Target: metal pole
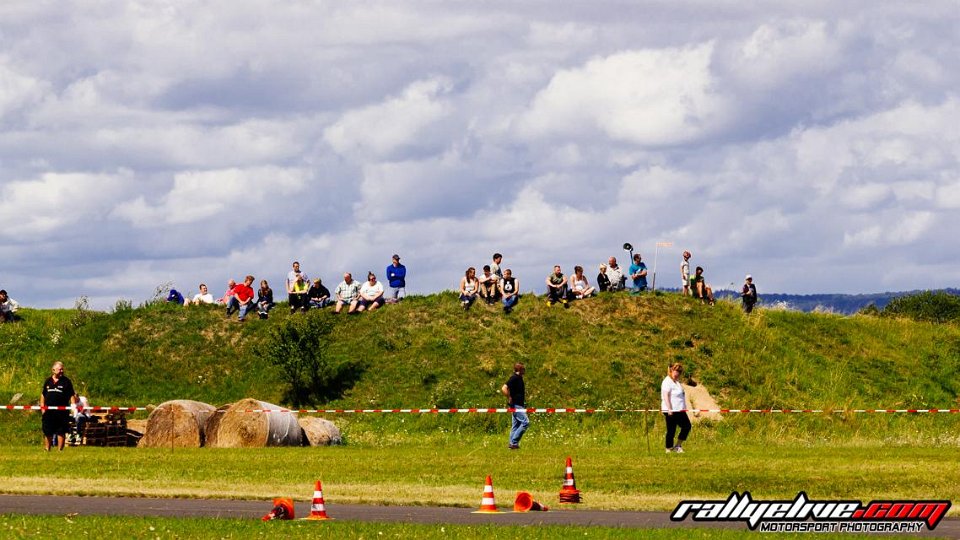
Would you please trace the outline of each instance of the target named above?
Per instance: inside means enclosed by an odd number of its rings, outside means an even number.
[[[656,242],[655,257],[653,276],[653,281],[652,291],[655,292],[656,290],[656,279],[657,269],[658,253],[659,247],[671,247],[674,243],[671,241],[667,241],[663,242]]]

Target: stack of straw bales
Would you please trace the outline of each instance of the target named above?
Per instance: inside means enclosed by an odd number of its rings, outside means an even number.
[[[313,417],[298,418],[296,414],[273,404],[248,398],[217,408],[197,401],[179,400],[165,402],[152,411],[147,421],[145,434],[138,445],[145,447],[190,447],[241,448],[275,446],[316,446],[341,444],[342,440],[339,429],[329,420]]]

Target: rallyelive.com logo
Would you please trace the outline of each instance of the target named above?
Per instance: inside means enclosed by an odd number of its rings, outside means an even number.
[[[709,521],[746,522],[750,530],[759,530],[763,532],[860,532],[919,533],[925,524],[929,530],[935,529],[950,508],[952,502],[945,500],[927,500],[919,501],[897,500],[873,501],[865,505],[861,501],[849,500],[810,500],[805,492],[800,492],[794,500],[778,501],[753,500],[749,492],[741,494],[734,492],[725,500],[688,500],[680,502],[670,516],[671,521],[683,521],[690,515],[694,521]]]

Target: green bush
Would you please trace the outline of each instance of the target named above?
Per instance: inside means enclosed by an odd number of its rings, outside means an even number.
[[[960,297],[941,291],[936,292],[926,291],[918,294],[896,298],[883,309],[882,316],[907,317],[917,320],[940,323],[960,320]]]
[[[285,393],[285,401],[296,408],[338,398],[360,378],[362,371],[360,363],[348,360],[338,364],[331,362],[327,350],[328,339],[333,327],[326,314],[312,312],[300,317],[292,317],[282,321],[272,330],[260,349],[260,353],[273,364],[279,367],[289,387]]]

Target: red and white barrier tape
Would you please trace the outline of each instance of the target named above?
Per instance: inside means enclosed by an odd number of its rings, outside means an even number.
[[[248,409],[241,411],[247,413],[288,413],[313,414],[367,414],[371,413],[392,414],[466,414],[473,413],[492,414],[513,413],[516,409],[508,408],[415,408],[399,409]],[[690,409],[682,411],[697,414],[711,413],[724,414],[747,414],[751,413],[772,414],[798,414],[802,413],[825,414],[845,414],[850,413],[861,414],[874,413],[895,414],[960,413],[960,409],[942,409],[933,408],[929,409]],[[558,414],[564,413],[585,414],[612,413],[661,413],[661,409],[602,409],[580,408],[530,408],[525,411],[531,413]],[[90,412],[106,412],[111,413],[145,411],[151,410],[155,407],[117,407],[93,406],[84,409]],[[73,410],[68,406],[53,406],[47,407],[24,405],[0,405],[0,410],[42,411],[47,410]]]

